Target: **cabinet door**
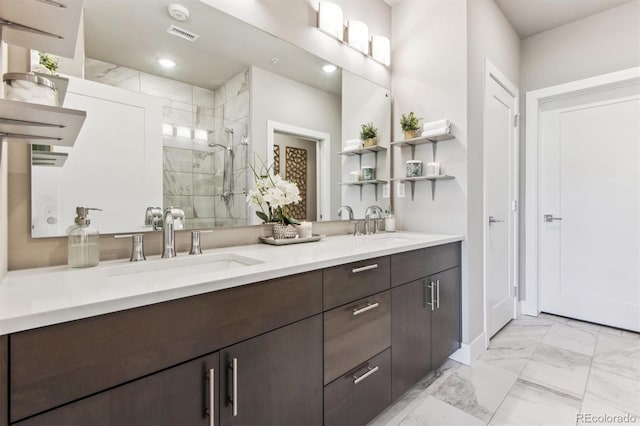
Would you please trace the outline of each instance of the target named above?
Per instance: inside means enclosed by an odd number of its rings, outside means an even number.
[[[312,317],[237,344],[221,351],[221,358],[223,373],[221,377],[220,425],[315,425],[322,424],[323,412],[323,382],[322,315]]]
[[[216,403],[218,392],[218,374],[219,354],[215,353],[146,377],[33,417],[15,424],[22,426],[47,425],[59,424],[83,426],[98,425],[177,425],[210,426],[218,423],[217,416],[218,411],[216,406],[213,413],[214,422],[210,421],[209,412],[211,402]],[[208,379],[213,369],[213,383]]]
[[[432,359],[433,367],[436,368],[446,361],[447,358],[460,347],[461,335],[461,324],[460,319],[461,311],[460,302],[461,304],[460,287],[461,283],[460,268],[456,267],[432,276],[431,281],[436,289],[436,307],[432,314]]]
[[[430,300],[429,280],[425,278],[392,288],[392,400],[396,399],[431,371],[432,362],[431,357],[431,308],[428,304]]]

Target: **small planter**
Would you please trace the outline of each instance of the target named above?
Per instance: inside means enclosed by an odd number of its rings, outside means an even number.
[[[377,136],[376,138],[372,138],[364,139],[363,142],[365,148],[368,147],[372,147],[377,145],[378,140]]]
[[[272,231],[273,237],[275,239],[291,239],[297,237],[297,228],[293,225],[287,225],[280,223],[274,223]]]
[[[405,130],[404,133],[404,140],[416,138],[420,135],[418,135],[418,130]]]

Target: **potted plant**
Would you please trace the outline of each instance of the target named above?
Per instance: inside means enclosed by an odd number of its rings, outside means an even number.
[[[378,129],[373,126],[373,123],[369,122],[361,125],[360,139],[364,142],[364,147],[369,147],[377,145]]]
[[[282,179],[280,175],[273,175],[270,167],[266,168],[264,162],[262,162],[261,172],[257,171],[255,166],[250,166],[253,172],[255,180],[255,189],[245,191],[247,204],[255,208],[257,216],[266,223],[273,223],[273,237],[276,239],[282,239],[295,238],[297,235],[297,230],[294,225],[300,224],[297,220],[287,215],[286,207],[291,204],[297,203],[301,200],[297,185],[286,180]]]
[[[410,139],[418,137],[418,131],[420,128],[419,123],[422,118],[418,118],[413,112],[409,112],[409,114],[402,114],[400,122],[402,129],[404,133],[404,139]]]
[[[39,58],[39,64],[45,69],[52,75],[56,75],[59,65],[59,57],[46,53],[38,52]]]

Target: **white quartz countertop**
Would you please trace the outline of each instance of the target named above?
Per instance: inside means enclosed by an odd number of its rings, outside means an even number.
[[[147,261],[133,264],[125,260],[103,262],[95,268],[70,269],[65,266],[16,271],[9,272],[0,285],[0,335],[31,329],[205,293],[356,261],[454,242],[463,240],[463,236],[397,232],[357,237],[349,235],[327,237],[317,242],[279,246],[260,244],[206,250],[203,256],[190,256],[181,252],[174,260],[151,257]],[[248,258],[253,264],[218,270],[206,261],[230,256],[241,260]],[[132,273],[130,268],[142,268]]]

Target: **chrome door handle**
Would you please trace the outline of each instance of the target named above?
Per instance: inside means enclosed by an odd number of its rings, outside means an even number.
[[[436,285],[436,308],[440,309],[440,284],[439,280],[436,280],[435,287]]]
[[[365,379],[379,370],[379,366],[371,367],[367,366],[367,372],[359,376],[354,375],[353,377],[354,381],[353,380],[354,384],[357,384]]]
[[[215,369],[211,368],[208,375],[209,385],[209,410],[206,411],[209,416],[209,422],[210,426],[215,426]]]
[[[232,362],[229,366],[232,370],[232,396],[228,398],[232,405],[233,416],[238,416],[238,400],[237,396],[238,392],[238,382],[237,378],[238,364],[238,359],[233,357]]]
[[[431,282],[430,285],[426,286],[430,289],[430,297],[431,303],[427,303],[431,308],[432,311],[436,310],[435,309],[435,299],[434,295],[435,289],[435,283]]]
[[[547,222],[559,221],[564,220],[560,217],[554,217],[553,214],[544,214],[544,221]]]
[[[503,220],[499,220],[494,218],[494,216],[489,216],[489,225],[491,225],[495,223],[500,223],[505,221]]]
[[[364,307],[359,309],[353,309],[353,315],[356,316],[361,314],[365,312],[378,307],[379,305],[379,303],[375,302],[377,303],[366,303],[368,304]]]
[[[378,264],[371,264],[373,265],[369,265],[362,267],[352,269],[352,273],[357,273],[366,271],[378,268]]]

